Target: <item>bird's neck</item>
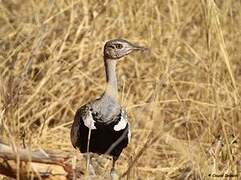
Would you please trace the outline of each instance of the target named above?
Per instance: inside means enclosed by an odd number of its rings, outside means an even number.
[[[106,88],[104,94],[104,96],[112,98],[116,100],[117,100],[118,96],[117,78],[116,75],[116,60],[113,60],[104,58],[105,67],[106,77]]]

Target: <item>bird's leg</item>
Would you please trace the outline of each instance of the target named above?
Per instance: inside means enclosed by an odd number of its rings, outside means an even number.
[[[91,153],[86,153],[85,155],[84,153],[85,160],[86,158],[86,165],[88,174],[90,171],[90,175],[91,175],[95,176],[95,174],[96,176],[95,171],[93,167],[92,162],[93,154]]]
[[[116,161],[118,158],[119,157],[113,156],[112,166],[111,171],[111,179],[113,180],[117,180],[118,178],[118,176],[115,169],[115,165]]]
[[[91,175],[95,176],[96,174],[94,168],[92,164],[92,158],[90,158],[89,168],[90,172]]]
[[[90,174],[95,176],[96,175],[94,169],[92,165],[92,161],[93,153],[92,155],[89,151],[90,145],[91,129],[90,127],[89,129],[88,136],[87,151],[86,161],[87,165],[87,167],[86,165],[87,169],[88,175],[90,171]]]

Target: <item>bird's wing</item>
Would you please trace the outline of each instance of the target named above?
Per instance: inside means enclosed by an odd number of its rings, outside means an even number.
[[[123,109],[121,109],[120,114],[118,116],[118,120],[115,126],[114,125],[114,130],[117,131],[119,131],[125,129],[126,125],[127,127],[128,121],[127,114],[125,110]]]
[[[70,136],[71,136],[71,142],[72,144],[75,148],[78,147],[78,146],[80,142],[79,132],[81,123],[84,123],[85,126],[91,128],[91,129],[95,129],[94,122],[92,115],[92,111],[91,104],[86,104],[78,109],[75,115],[73,124],[72,124]]]
[[[128,118],[126,110],[125,111],[122,107],[120,117],[120,121],[114,126],[114,130],[116,131],[124,129],[128,124],[128,142],[130,142],[131,137],[131,133],[130,124],[128,120]]]

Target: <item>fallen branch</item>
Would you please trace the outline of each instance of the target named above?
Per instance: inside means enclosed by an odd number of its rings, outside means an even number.
[[[18,176],[22,179],[62,179],[71,179],[74,177],[79,176],[84,173],[80,172],[76,173],[71,164],[67,162],[70,158],[66,153],[58,150],[54,151],[47,151],[42,149],[34,150],[19,148],[15,150],[9,145],[0,140],[0,174],[14,178]],[[17,158],[20,163],[18,164]]]

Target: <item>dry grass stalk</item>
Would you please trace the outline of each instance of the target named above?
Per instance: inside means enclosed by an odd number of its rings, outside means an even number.
[[[105,79],[102,57],[102,46],[106,40],[121,37],[150,47],[151,52],[142,57],[136,54],[129,57],[118,64],[118,73],[120,100],[123,106],[127,108],[131,121],[132,139],[130,144],[117,163],[117,168],[120,174],[125,174],[123,178],[136,179],[208,179],[210,174],[220,175],[224,174],[237,175],[232,179],[240,179],[240,172],[241,148],[240,143],[241,129],[241,64],[240,60],[241,34],[241,2],[236,0],[205,0],[199,1],[189,0],[151,1],[147,0],[135,1],[124,0],[115,2],[110,0],[99,1],[95,0],[85,1],[74,0],[42,1],[28,0],[1,0],[0,6],[0,137],[8,139],[11,146],[17,150],[25,147],[32,149],[60,149],[72,157],[76,157],[76,171],[81,165],[81,171],[85,172],[83,157],[70,146],[69,131],[76,109],[85,103],[99,95],[103,91]],[[110,161],[101,157],[96,159],[96,179],[106,179],[110,174],[105,170],[111,166]],[[20,154],[16,156],[16,178],[20,180]],[[157,136],[156,140],[149,144]]]

